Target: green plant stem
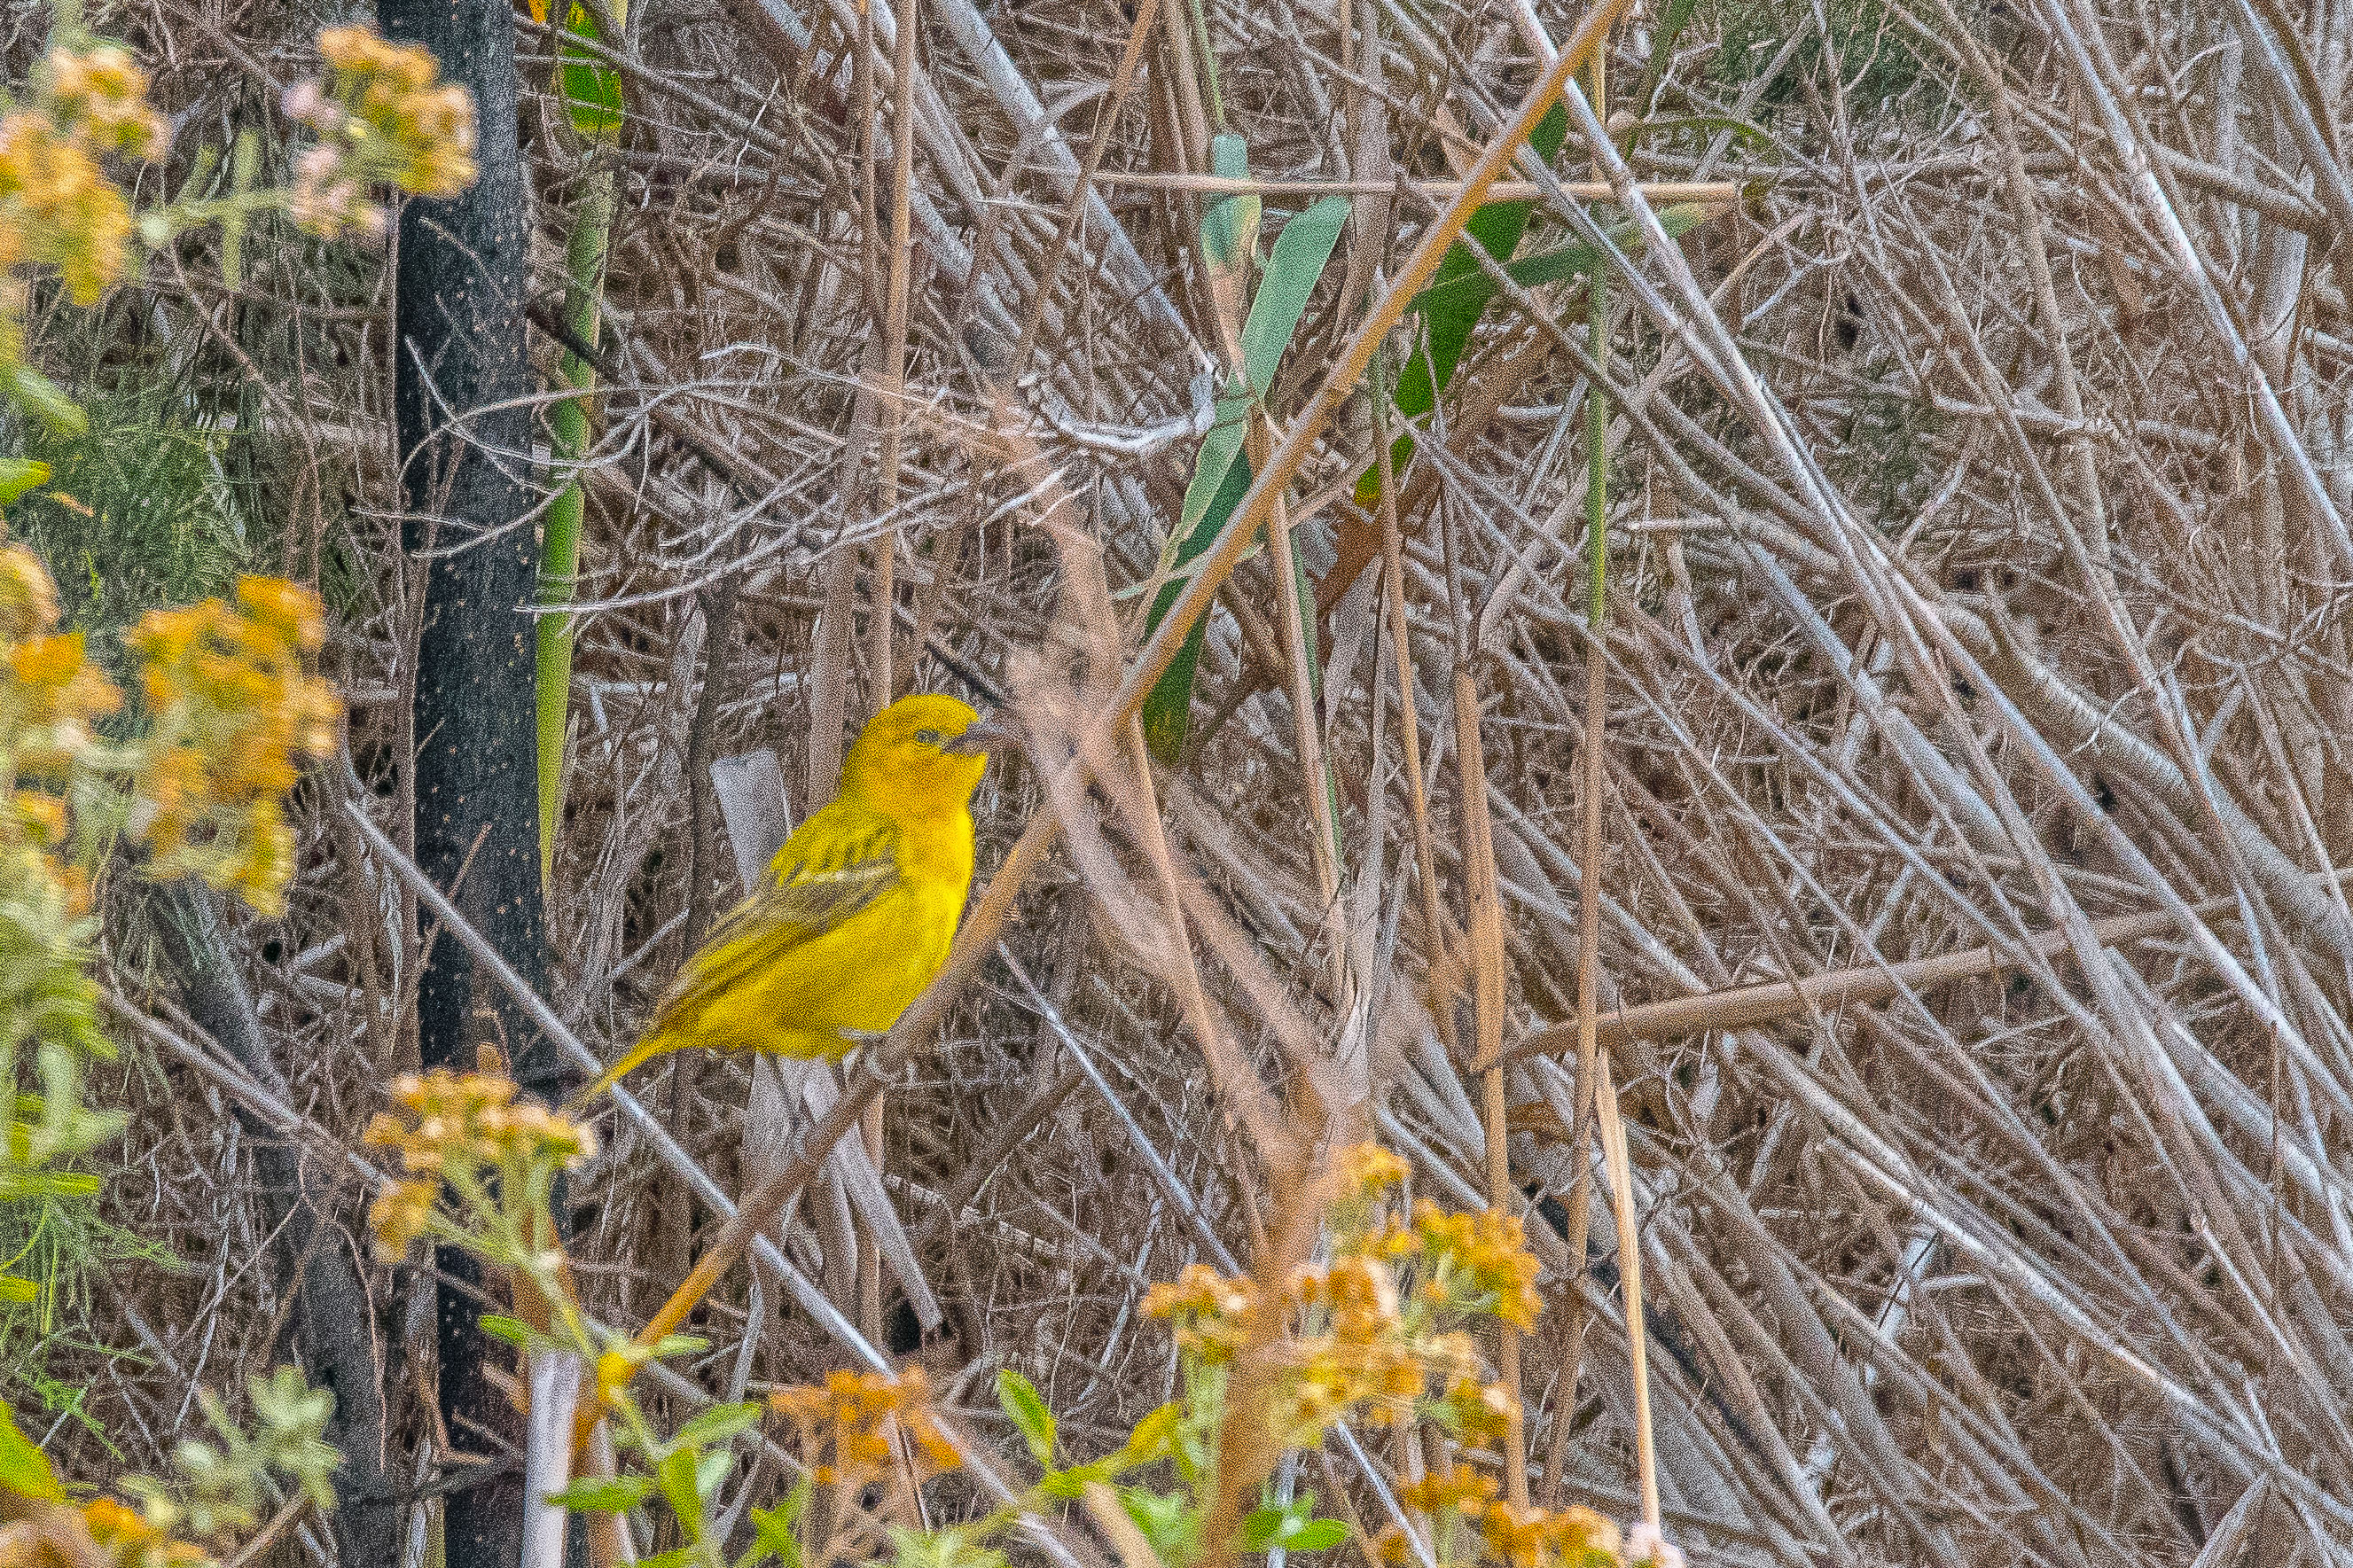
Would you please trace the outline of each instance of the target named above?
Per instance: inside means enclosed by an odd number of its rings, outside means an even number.
[[[559,469],[571,469],[546,513],[540,573],[540,601],[543,605],[567,605],[574,600],[586,491],[577,467],[586,455],[591,434],[585,394],[594,387],[595,369],[567,350],[560,357],[559,373],[565,384],[584,394],[556,404],[550,415],[552,463]],[[563,799],[565,744],[575,637],[573,617],[567,613],[545,613],[538,618],[536,632],[536,723],[540,846],[543,884],[550,877]],[[596,342],[601,316],[601,288],[614,206],[615,175],[609,156],[611,143],[601,138],[590,144],[594,160],[566,245],[565,326],[580,342]]]

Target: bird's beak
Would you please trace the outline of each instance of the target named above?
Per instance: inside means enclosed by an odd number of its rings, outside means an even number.
[[[983,754],[1001,745],[1015,742],[1016,736],[1010,728],[987,718],[973,722],[960,734],[942,746],[944,752],[964,755]]]

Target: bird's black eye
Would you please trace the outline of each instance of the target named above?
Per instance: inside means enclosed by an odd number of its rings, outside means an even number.
[[[915,731],[913,739],[920,743],[935,746],[941,743],[943,738],[940,731],[935,729],[925,728]]]

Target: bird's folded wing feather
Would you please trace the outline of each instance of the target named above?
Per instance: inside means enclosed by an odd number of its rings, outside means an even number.
[[[886,820],[855,835],[809,835],[823,820],[815,817],[780,851],[763,883],[719,925],[705,946],[681,973],[662,1007],[657,1025],[690,1014],[703,1003],[763,971],[808,942],[839,927],[887,893],[902,878],[897,829]]]

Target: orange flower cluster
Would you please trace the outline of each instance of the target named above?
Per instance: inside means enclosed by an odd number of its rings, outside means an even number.
[[[198,1568],[211,1561],[209,1554],[196,1545],[174,1539],[169,1532],[139,1511],[110,1498],[100,1497],[81,1507],[82,1522],[91,1540],[115,1568]]]
[[[501,1075],[436,1069],[425,1075],[404,1074],[390,1088],[396,1110],[377,1114],[363,1136],[367,1146],[393,1152],[405,1177],[380,1194],[370,1207],[369,1225],[380,1252],[396,1258],[437,1228],[436,1205],[443,1181],[479,1184],[480,1173],[497,1172],[511,1189],[528,1187],[530,1172],[575,1167],[594,1154],[595,1138],[586,1128],[536,1102],[517,1102],[515,1084]]]
[[[280,801],[299,779],[297,756],[324,757],[333,752],[341,706],[329,684],[307,672],[304,661],[324,643],[323,618],[315,595],[282,580],[251,577],[240,580],[233,604],[211,599],[187,608],[150,612],[125,640],[142,661],[142,685],[155,726],[130,826],[148,846],[160,873],[192,872],[237,889],[263,911],[276,913],[293,867],[294,841]]]
[[[1356,1415],[1379,1425],[1435,1417],[1472,1440],[1502,1435],[1517,1411],[1505,1387],[1485,1382],[1476,1347],[1460,1325],[1490,1315],[1525,1327],[1536,1313],[1535,1264],[1518,1222],[1501,1214],[1457,1215],[1418,1204],[1409,1227],[1390,1217],[1384,1196],[1407,1173],[1401,1159],[1367,1142],[1340,1152],[1334,1160],[1327,1212],[1335,1255],[1332,1262],[1296,1269],[1274,1304],[1280,1324],[1263,1323],[1257,1286],[1194,1264],[1174,1284],[1153,1287],[1145,1302],[1146,1315],[1170,1322],[1181,1352],[1203,1369],[1223,1365],[1272,1328],[1279,1335],[1267,1348],[1284,1372],[1273,1381],[1269,1426],[1285,1443],[1313,1444],[1336,1421]],[[1410,1267],[1420,1281],[1409,1294],[1401,1289],[1400,1271]]]
[[[368,186],[383,181],[411,194],[446,198],[466,188],[476,178],[474,104],[465,88],[438,82],[438,63],[424,48],[388,42],[364,25],[322,29],[318,46],[332,72],[327,86],[304,82],[289,90],[282,106],[290,118],[317,132],[321,140],[298,158],[289,208],[299,225],[331,237],[348,227],[380,233],[385,214],[365,197]]]
[[[1609,1520],[1588,1509],[1576,1506],[1557,1512],[1541,1508],[1518,1509],[1499,1500],[1498,1484],[1486,1475],[1461,1464],[1399,1487],[1399,1500],[1430,1520],[1436,1532],[1439,1562],[1455,1563],[1491,1555],[1507,1568],[1623,1568],[1619,1531]],[[1374,1539],[1374,1552],[1382,1562],[1402,1563],[1409,1556],[1404,1535],[1393,1527]]]
[[[818,1486],[861,1485],[881,1476],[892,1459],[890,1435],[894,1425],[912,1443],[919,1473],[931,1475],[955,1468],[962,1461],[930,1414],[928,1383],[920,1368],[909,1368],[894,1378],[869,1373],[834,1371],[822,1384],[786,1387],[770,1394],[770,1408],[792,1425],[800,1456]]]
[[[1229,1361],[1248,1341],[1257,1303],[1256,1287],[1248,1279],[1229,1279],[1204,1264],[1187,1265],[1175,1284],[1155,1284],[1148,1289],[1143,1308],[1148,1317],[1168,1321],[1180,1350],[1205,1366],[1216,1366]]]
[[[69,818],[67,800],[74,773],[96,743],[92,726],[121,705],[118,689],[88,662],[81,633],[56,633],[58,612],[54,584],[36,554],[21,545],[0,546],[0,754],[15,781],[0,816],[0,854],[5,854],[7,883],[52,910],[58,925],[81,918],[91,905],[89,880],[66,857]]]
[[[1543,1304],[1535,1286],[1539,1266],[1526,1248],[1524,1223],[1517,1217],[1491,1209],[1476,1215],[1444,1211],[1424,1199],[1414,1206],[1411,1250],[1419,1254],[1424,1269],[1419,1292],[1432,1308],[1489,1312],[1519,1329],[1532,1328]]]

